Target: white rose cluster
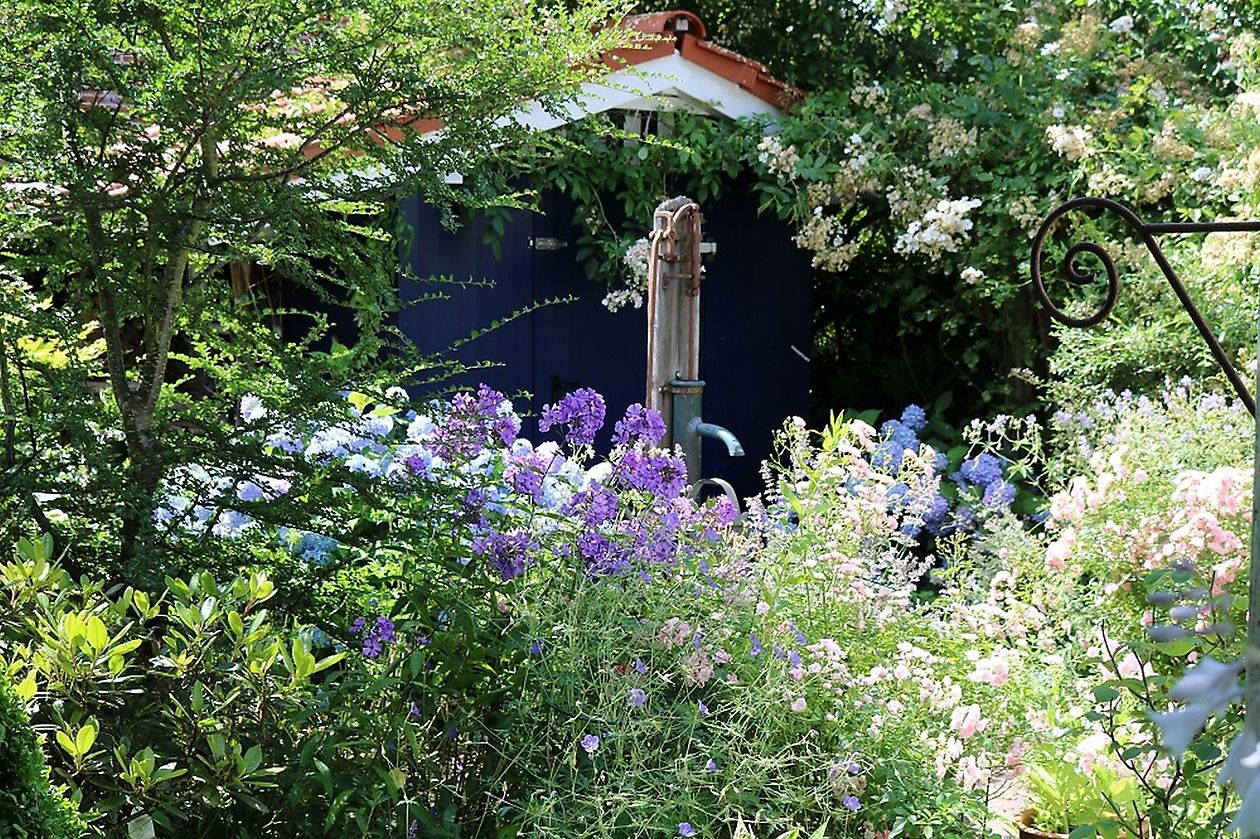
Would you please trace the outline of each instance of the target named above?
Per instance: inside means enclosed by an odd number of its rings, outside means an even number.
[[[1092,133],[1088,128],[1081,126],[1070,126],[1059,124],[1054,124],[1046,128],[1046,135],[1049,140],[1053,151],[1071,161],[1075,162],[1090,156],[1095,152],[1092,146],[1093,137]]]
[[[920,220],[912,221],[905,232],[899,236],[894,246],[894,252],[905,255],[922,254],[935,259],[946,253],[957,252],[961,244],[968,239],[974,222],[966,216],[970,211],[983,203],[979,200],[965,196],[957,200],[942,199],[929,209]]]
[[[800,158],[794,146],[790,145],[785,147],[777,136],[771,135],[765,137],[758,145],[758,159],[771,174],[783,175],[790,179],[795,177]]]
[[[626,269],[627,281],[624,288],[613,290],[606,294],[601,303],[609,312],[615,312],[630,304],[636,309],[642,307],[647,290],[647,283],[649,271],[650,243],[647,238],[640,238],[627,249],[623,256],[623,263]]]

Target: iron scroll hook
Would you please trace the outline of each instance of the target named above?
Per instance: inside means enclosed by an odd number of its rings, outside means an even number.
[[[1127,206],[1111,199],[1098,197],[1079,197],[1060,204],[1042,223],[1034,237],[1031,260],[1031,274],[1036,292],[1052,318],[1069,327],[1088,328],[1106,321],[1119,299],[1120,281],[1114,262],[1103,246],[1093,241],[1080,242],[1070,246],[1063,258],[1062,269],[1068,280],[1078,286],[1093,282],[1097,279],[1096,273],[1083,268],[1079,261],[1082,254],[1091,254],[1101,263],[1106,273],[1107,293],[1099,309],[1086,317],[1072,317],[1055,305],[1047,293],[1041,271],[1043,243],[1061,218],[1076,209],[1089,208],[1111,211],[1123,218],[1145,245],[1241,400],[1254,417],[1256,413],[1255,400],[1191,298],[1155,239],[1160,234],[1228,232],[1260,232],[1260,221],[1145,223]]]

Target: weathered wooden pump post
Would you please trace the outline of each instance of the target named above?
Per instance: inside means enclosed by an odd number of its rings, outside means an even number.
[[[686,197],[680,196],[665,201],[655,210],[650,238],[647,310],[647,368],[645,404],[661,413],[667,428],[666,445],[681,444],[686,459],[689,482],[693,484],[701,479],[701,444],[705,436],[723,441],[731,457],[745,454],[739,440],[726,428],[701,420],[704,382],[699,376],[700,336],[700,298],[703,275],[701,226],[702,216],[698,205]]]

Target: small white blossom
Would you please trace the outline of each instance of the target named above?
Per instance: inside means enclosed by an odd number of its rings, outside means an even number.
[[[241,418],[247,423],[251,423],[267,416],[268,412],[257,395],[249,394],[241,398],[240,407]]]
[[[1130,15],[1126,14],[1115,19],[1109,25],[1109,29],[1116,34],[1126,34],[1132,31],[1134,27],[1134,18]]]

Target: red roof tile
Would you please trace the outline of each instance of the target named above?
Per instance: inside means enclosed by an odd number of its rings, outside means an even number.
[[[604,60],[612,66],[636,65],[677,52],[684,58],[731,81],[761,99],[779,108],[788,108],[804,98],[804,92],[773,77],[765,65],[727,49],[714,45],[705,40],[706,30],[700,18],[687,10],[670,11],[630,16],[620,21],[622,27],[643,33],[642,47],[616,50]]]

